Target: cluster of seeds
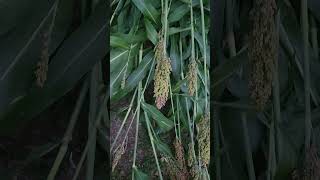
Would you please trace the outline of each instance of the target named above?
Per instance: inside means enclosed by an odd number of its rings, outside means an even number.
[[[272,86],[274,63],[278,56],[277,48],[277,44],[278,40],[275,25],[274,18],[276,11],[276,4],[274,0],[258,0],[254,2],[254,7],[250,14],[251,19],[252,23],[251,31],[249,34],[249,50],[248,54],[251,71],[250,76],[249,84],[250,96],[254,101],[258,110],[263,110],[271,94],[272,90]]]
[[[188,91],[191,97],[192,96],[193,96],[196,90],[197,84],[197,64],[195,60],[193,59],[192,58],[188,66],[188,68],[189,68],[187,73],[188,87]]]
[[[164,46],[163,39],[160,39],[155,49],[155,57],[157,61],[157,62],[154,79],[154,96],[156,99],[156,105],[158,109],[160,109],[165,105],[168,98],[170,82],[170,74],[172,70],[170,58],[167,55]]]
[[[303,167],[299,169],[295,169],[292,174],[292,179],[295,180],[318,180],[320,176],[320,160],[317,153],[317,149],[315,145],[311,145],[311,147],[307,150],[304,165]]]
[[[125,153],[126,147],[125,145],[127,144],[125,143],[121,143],[116,149],[114,152],[114,154],[112,160],[112,172],[114,171],[123,154]],[[126,142],[126,138],[125,141]]]
[[[197,180],[200,179],[200,167],[198,165],[197,161],[194,156],[195,153],[192,143],[189,143],[188,146],[188,158],[187,160],[190,174],[192,178],[193,179]]]
[[[202,117],[197,125],[197,130],[198,134],[197,135],[197,139],[199,144],[199,148],[200,154],[201,165],[208,165],[210,160],[210,125],[209,116],[208,114]]]
[[[44,84],[47,78],[48,65],[49,61],[49,35],[48,33],[44,33],[43,35],[42,42],[42,48],[40,60],[37,64],[37,68],[35,72],[36,78],[36,82],[37,86],[42,87],[43,87]]]
[[[176,158],[180,172],[181,176],[180,176],[181,178],[179,179],[188,179],[187,176],[188,178],[188,173],[186,164],[185,159],[184,147],[183,146],[180,139],[176,139],[174,142],[175,151],[176,155]]]

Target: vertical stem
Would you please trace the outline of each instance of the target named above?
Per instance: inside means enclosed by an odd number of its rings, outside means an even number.
[[[190,0],[190,11],[191,33],[191,60],[194,61],[195,61],[195,51],[194,34],[194,28],[193,9],[193,5],[192,0]],[[196,102],[194,102],[194,109],[192,121],[189,120],[191,120],[189,117],[188,121],[189,127],[189,131],[191,136],[192,142],[193,152],[195,152],[194,147],[195,146],[194,139],[193,128],[194,130],[194,122],[196,114]],[[188,106],[187,100],[185,98],[186,104]],[[197,159],[195,154],[194,153],[194,158]]]
[[[163,50],[164,56],[168,55],[166,54],[167,52],[166,53],[167,41],[167,32],[168,24],[167,20],[168,16],[168,0],[165,0],[164,5],[165,3],[164,12],[164,20],[163,18],[164,24],[164,40],[163,44],[164,48],[164,52]]]
[[[87,1],[85,0],[81,0],[81,18],[82,22],[85,20],[86,16],[86,7],[87,3],[86,5]]]
[[[137,112],[137,116],[135,134],[135,143],[134,147],[133,164],[133,168],[136,167],[136,159],[137,149],[138,139],[139,131],[140,115],[140,103],[139,101],[141,97],[141,93],[142,83],[140,80],[138,87],[138,91],[137,106],[138,111]],[[142,60],[143,49],[143,45],[142,43],[139,53],[139,64],[140,64]]]
[[[194,36],[194,29],[193,14],[193,5],[192,0],[190,0],[190,19],[191,25],[190,23],[191,28],[190,26],[191,30],[191,56],[192,60],[195,60],[195,51]]]
[[[214,140],[214,158],[215,168],[216,180],[221,180],[221,170],[220,153],[220,147],[219,130],[219,126],[218,113],[216,109],[213,112],[213,118],[214,138],[213,136]]]
[[[242,112],[241,117],[242,123],[243,135],[246,155],[247,169],[248,167],[249,180],[256,180],[256,178],[254,168],[254,164],[253,164],[251,148],[249,136],[248,131],[247,125],[247,121],[246,112]]]
[[[87,153],[88,151],[89,146],[91,146],[93,138],[92,134],[89,134],[89,136],[85,147],[81,155],[81,157],[78,164],[77,165],[75,172],[73,176],[72,180],[76,180],[78,177],[84,161]],[[109,98],[108,96],[109,92],[106,92],[102,105],[102,106],[99,107],[99,111],[97,115],[94,123],[94,127],[97,128],[99,126],[102,119],[103,115],[105,112],[107,108],[107,103]]]
[[[275,156],[274,158],[275,152],[275,133],[275,129],[274,127],[278,125],[281,121],[281,116],[280,95],[280,90],[278,68],[279,54],[278,52],[276,59],[274,60],[273,79],[273,104],[275,112],[275,118],[271,119],[269,135],[269,150],[268,171],[268,180],[272,179],[274,175],[274,169],[277,167],[273,167],[275,164]],[[275,30],[277,34],[277,47],[279,50],[279,44],[280,44],[279,40],[280,18],[280,12],[278,12],[276,16],[275,26],[276,28]]]
[[[307,0],[301,0],[301,12],[302,22],[303,42],[304,48],[303,46],[304,58],[304,69],[305,79],[304,83],[305,91],[305,151],[309,148],[311,140],[311,131],[312,127],[311,120],[311,115],[310,94],[310,65],[309,61],[308,42],[308,13]]]
[[[89,110],[88,129],[88,134],[92,134],[93,138],[93,142],[92,146],[89,147],[88,152],[87,168],[86,179],[89,180],[93,180],[94,174],[95,150],[96,152],[96,129],[97,128],[93,127],[93,123],[96,117],[98,103],[97,99],[98,95],[98,84],[99,76],[100,64],[96,64],[93,68],[92,73],[91,71],[90,94],[90,106]]]
[[[273,169],[272,165],[273,167],[274,156],[273,158],[274,152],[273,154],[274,148],[274,121],[272,118],[272,121],[270,125],[269,138],[269,143],[268,160],[268,167],[267,176],[267,180],[272,180],[274,174],[273,173]]]
[[[208,91],[207,80],[207,56],[206,45],[206,41],[205,26],[204,15],[203,0],[200,0],[201,17],[202,30],[202,34],[203,48],[204,48],[203,51],[204,67],[204,71],[205,93],[205,112],[209,111],[208,103],[208,99],[207,95]]]
[[[317,60],[319,59],[318,41],[317,34],[317,28],[315,20],[313,16],[311,16],[311,25],[312,25],[311,29],[312,43],[314,54]]]
[[[163,180],[162,174],[160,166],[158,159],[157,154],[155,149],[154,140],[152,133],[150,129],[151,124],[150,123],[148,116],[146,112],[144,112],[145,117],[147,125],[147,128],[150,140],[152,147],[156,162],[159,175],[160,179],[161,180]]]
[[[235,40],[234,36],[233,27],[233,9],[232,4],[233,6],[233,0],[227,0],[226,3],[226,18],[227,24],[226,22],[227,39],[228,44],[229,48],[229,53],[231,57],[235,56],[236,54]]]
[[[71,141],[72,135],[73,130],[77,120],[83,103],[88,89],[87,84],[88,83],[85,83],[82,88],[80,95],[73,112],[68,126],[64,136],[62,140],[62,144],[60,148],[57,156],[51,169],[47,178],[47,180],[54,180],[57,173],[59,169],[61,163],[67,151],[69,142]]]

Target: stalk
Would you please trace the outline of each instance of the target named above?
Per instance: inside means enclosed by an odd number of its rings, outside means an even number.
[[[82,153],[79,163],[77,165],[75,173],[72,179],[72,180],[76,180],[77,179],[81,169],[87,153],[89,148],[91,145],[93,141],[93,135],[91,134],[90,133],[84,150]],[[103,114],[105,113],[105,109],[107,108],[108,98],[109,100],[108,93],[109,95],[108,91],[105,95],[102,105],[99,107],[99,111],[97,115],[93,126],[96,128],[99,126],[102,119]]]
[[[310,93],[310,64],[309,60],[308,43],[308,11],[307,0],[301,0],[301,14],[303,38],[303,42],[304,48],[303,46],[304,58],[304,69],[305,79],[304,83],[305,93],[305,150],[306,150],[310,147],[311,139],[311,131],[312,127],[311,120],[311,114]]]
[[[164,4],[165,5],[164,10],[164,20],[163,18],[164,24],[164,28],[163,26],[164,30],[164,44],[163,42],[164,49],[163,54],[164,52],[164,56],[166,56],[167,38],[168,24],[167,20],[168,16],[168,0],[163,0],[165,1]]]
[[[318,41],[317,33],[317,29],[316,22],[313,16],[311,16],[311,27],[312,25],[311,29],[312,43],[314,54],[316,59],[319,59]]]
[[[61,163],[64,158],[68,148],[69,142],[71,141],[72,137],[73,130],[77,120],[83,103],[85,98],[86,92],[87,94],[88,88],[87,83],[85,83],[82,88],[80,94],[79,98],[77,102],[73,112],[71,118],[64,136],[62,140],[62,145],[61,145],[57,156],[51,169],[47,178],[47,180],[54,180],[57,173],[59,169]]]
[[[214,159],[215,175],[216,180],[221,180],[221,168],[220,151],[220,146],[219,129],[219,122],[216,108],[213,112],[213,120],[214,126],[213,124],[214,132],[214,143]]]
[[[89,180],[93,180],[94,174],[95,150],[96,152],[96,128],[92,126],[94,124],[92,123],[96,117],[97,109],[97,107],[99,103],[97,100],[98,94],[98,88],[99,74],[100,76],[99,70],[101,70],[100,62],[94,66],[94,67],[91,73],[90,92],[90,100],[88,128],[88,135],[93,133],[93,143],[90,147],[88,151],[87,171],[86,175],[86,179]]]
[[[125,123],[127,120],[133,106],[133,103],[136,96],[137,91],[136,89],[132,98],[127,112],[121,125],[119,131],[118,131],[116,136],[115,139],[111,145],[111,153],[116,143],[123,128],[125,124]]]
[[[269,135],[269,149],[268,170],[268,178],[269,180],[273,179],[274,173],[274,169],[277,168],[272,166],[274,166],[276,162],[274,162],[275,158],[274,156],[275,148],[275,127],[276,126],[281,122],[281,116],[280,95],[279,74],[278,65],[279,57],[279,53],[276,60],[275,58],[274,64],[273,75],[273,88],[272,86],[273,94],[273,104],[275,112],[275,118],[271,119]],[[276,20],[275,22],[276,24],[278,40],[279,40],[280,16],[280,12],[278,12],[276,16]],[[280,47],[278,42],[277,46]]]
[[[144,112],[145,117],[147,125],[147,128],[149,136],[153,151],[156,162],[159,175],[160,180],[163,180],[162,174],[160,166],[158,159],[157,154],[155,149],[154,140],[152,133],[150,129],[151,124],[150,124],[148,116],[146,112]]]
[[[133,168],[136,167],[136,159],[137,149],[138,139],[139,131],[140,115],[140,104],[137,100],[137,110],[138,108],[137,117],[136,124],[135,141],[134,149],[133,162]],[[141,97],[141,93],[142,83],[140,80],[138,87],[138,101]],[[139,64],[140,64],[142,60],[143,49],[143,45],[142,43],[139,53]],[[134,178],[134,176],[131,177]]]
[[[254,168],[254,164],[253,164],[251,148],[249,134],[248,135],[247,121],[246,112],[242,112],[241,117],[242,123],[243,135],[245,146],[246,157],[247,167],[249,178],[249,180],[256,180],[256,178]]]

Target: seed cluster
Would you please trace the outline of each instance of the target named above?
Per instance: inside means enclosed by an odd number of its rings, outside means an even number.
[[[160,159],[166,164],[166,171],[172,180],[187,180],[189,176],[188,173],[187,166],[186,166],[184,149],[182,143],[180,139],[175,139],[174,143],[175,153],[175,160],[174,158],[167,155],[162,155],[164,156]]]
[[[208,165],[210,160],[210,124],[209,117],[211,117],[207,114],[201,118],[199,123],[197,125],[197,129],[198,133],[197,138],[199,145],[200,157],[202,166],[203,165]]]
[[[192,143],[189,143],[188,146],[188,166],[190,169],[190,174],[193,178],[194,179],[199,179],[199,169],[200,169],[198,165],[197,161],[194,156],[195,153],[194,150]]]
[[[122,143],[116,148],[116,149],[113,154],[112,163],[112,172],[113,172],[118,164],[118,163],[120,160],[122,156],[125,152],[126,148],[126,143]],[[125,139],[125,142],[126,142],[127,139]]]
[[[195,92],[197,85],[197,64],[195,60],[193,59],[192,59],[189,64],[188,67],[189,68],[187,73],[188,87],[188,91],[191,97],[192,96],[193,96]]]
[[[47,78],[48,65],[49,61],[49,35],[48,33],[44,33],[43,35],[42,42],[42,48],[40,60],[37,64],[37,68],[35,72],[36,78],[36,82],[37,86],[42,87],[43,87],[44,84]]]
[[[188,180],[187,179],[188,175],[187,166],[186,166],[184,149],[180,139],[176,139],[174,142],[174,145],[176,154],[176,158],[180,172],[181,176],[180,177],[181,180],[184,179]]]
[[[156,105],[158,109],[161,109],[165,104],[168,98],[170,82],[170,74],[172,70],[170,58],[168,57],[167,56],[163,43],[163,39],[161,39],[158,43],[155,49],[155,57],[157,61],[157,62],[154,79],[154,96],[156,99]]]
[[[296,169],[292,174],[292,179],[295,180],[317,180],[320,176],[320,160],[317,154],[317,149],[315,145],[314,144],[307,150],[304,165],[301,169]]]
[[[250,14],[252,24],[251,31],[249,34],[249,49],[248,54],[251,71],[250,74],[249,86],[250,94],[251,98],[255,101],[256,106],[258,110],[263,110],[271,94],[272,90],[272,86],[274,63],[278,56],[277,47],[277,42],[278,42],[274,19],[274,16],[276,12],[276,4],[274,0],[255,0],[254,7]]]

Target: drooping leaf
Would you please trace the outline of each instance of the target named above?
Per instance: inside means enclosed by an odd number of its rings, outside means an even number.
[[[106,20],[105,9],[103,5],[103,0],[94,14],[73,33],[63,44],[59,49],[54,57],[53,57],[49,66],[48,77],[44,87],[42,88],[35,87],[31,88],[29,92],[16,101],[12,103],[5,109],[0,109],[1,134],[11,130],[8,128],[18,127],[17,123],[22,124],[27,120],[33,117],[42,111],[73,88],[76,84],[83,76],[87,72],[97,63],[95,62],[102,60],[107,53],[107,39],[106,35],[108,23]]]
[[[149,20],[145,18],[144,20],[147,34],[149,40],[155,45],[156,45],[158,37],[158,34],[155,28]]]
[[[136,168],[138,167],[134,167],[133,170],[134,176],[134,180],[149,180],[149,178],[147,174],[138,169]]]
[[[181,5],[175,8],[174,7],[174,11],[170,11],[171,13],[169,15],[168,19],[169,23],[172,23],[178,21],[182,18],[189,12],[190,12],[190,10],[187,4],[179,4]]]
[[[168,131],[172,129],[174,125],[173,122],[166,117],[155,107],[151,105],[144,102],[142,104],[143,109],[154,119],[160,128],[164,131]]]
[[[155,8],[150,2],[149,0],[132,0],[132,1],[135,5],[144,15],[144,16],[148,18],[155,23],[157,23],[159,18],[159,13]]]

